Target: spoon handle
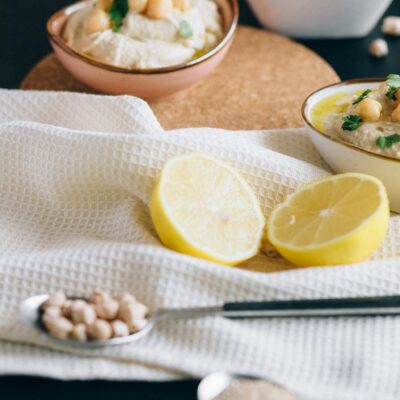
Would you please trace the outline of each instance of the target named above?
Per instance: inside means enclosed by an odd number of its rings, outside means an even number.
[[[400,296],[384,296],[380,297],[339,298],[331,299],[291,300],[251,302],[226,303],[223,307],[223,316],[230,318],[251,318],[274,317],[321,317],[344,316],[368,316],[391,315],[400,315]]]

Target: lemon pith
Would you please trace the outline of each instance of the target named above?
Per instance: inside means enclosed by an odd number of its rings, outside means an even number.
[[[227,265],[235,265],[255,255],[259,250],[263,232],[265,220],[255,195],[249,186],[241,176],[228,165],[218,159],[202,154],[189,154],[184,156],[176,157],[166,163],[159,178],[153,193],[150,206],[152,221],[161,240],[165,246],[182,253]]]
[[[386,191],[382,183],[377,179],[367,175],[355,173],[347,173],[324,178],[310,183],[291,195],[272,212],[268,224],[268,237],[270,241],[282,256],[298,266],[327,265],[333,265],[359,262],[367,258],[381,245],[386,233],[390,214]]]

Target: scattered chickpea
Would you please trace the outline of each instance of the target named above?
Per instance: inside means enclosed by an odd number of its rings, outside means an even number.
[[[110,19],[106,11],[105,11],[101,9],[97,8],[93,10],[93,11],[89,16],[87,20],[87,31],[90,35],[92,33],[105,31],[111,27]]]
[[[124,322],[120,320],[115,320],[111,322],[111,326],[113,331],[113,337],[121,337],[128,336],[130,332],[128,325]]]
[[[79,323],[74,326],[72,331],[70,335],[71,339],[73,339],[81,341],[86,341],[87,339],[87,326],[83,323]]]
[[[382,31],[386,34],[396,36],[400,36],[400,17],[393,16],[389,16],[383,19]]]
[[[88,327],[88,334],[91,339],[98,340],[106,340],[112,337],[113,331],[111,326],[109,322],[106,321],[101,319],[97,319],[93,324]]]
[[[94,307],[99,318],[101,318],[107,320],[111,320],[115,319],[118,313],[120,307],[118,301],[115,300],[111,298],[108,299],[102,302],[95,304]]]
[[[395,109],[393,111],[391,115],[391,118],[393,122],[400,122],[400,105],[397,105]]]
[[[189,1],[187,0],[173,0],[173,7],[177,9],[182,12],[184,12],[188,10],[189,8]]]
[[[73,323],[69,320],[65,318],[61,317],[46,317],[46,314],[43,318],[43,321],[46,327],[50,334],[56,337],[63,339],[67,339],[72,331],[74,327]]]
[[[370,43],[369,50],[369,54],[374,57],[379,58],[381,58],[387,56],[389,52],[388,46],[387,42],[383,39],[375,39]]]
[[[149,18],[156,19],[164,19],[166,18],[172,13],[173,9],[173,5],[172,0],[149,0],[147,9],[146,13]]]
[[[74,323],[84,323],[88,325],[93,324],[97,317],[96,311],[93,306],[81,300],[75,300],[71,307],[71,318]]]
[[[356,110],[357,112],[364,121],[372,122],[377,121],[379,120],[381,113],[382,109],[382,105],[377,101],[369,98],[366,98],[356,105]]]
[[[146,9],[148,5],[148,0],[129,0],[129,9],[137,13],[143,13]]]
[[[53,306],[59,307],[63,306],[63,305],[67,299],[66,300],[66,296],[63,292],[59,291],[50,295],[47,301],[42,305],[42,309],[45,310],[50,307]]]

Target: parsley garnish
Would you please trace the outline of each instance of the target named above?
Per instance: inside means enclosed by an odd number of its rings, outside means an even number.
[[[357,99],[353,101],[352,105],[355,105],[359,103],[367,97],[370,92],[371,94],[372,90],[370,89],[365,90],[358,98],[357,96]]]
[[[387,136],[382,136],[378,137],[376,141],[376,145],[382,149],[389,148],[395,143],[400,142],[400,134],[394,133],[396,134],[394,134]]]
[[[184,20],[180,22],[179,29],[180,36],[186,39],[187,39],[193,36],[193,30],[190,24],[185,20]]]
[[[398,89],[394,87],[391,87],[387,90],[386,95],[386,96],[391,100],[395,101],[397,98],[396,94]]]
[[[111,21],[112,28],[114,32],[118,32],[120,29],[122,25],[123,21],[129,10],[128,0],[114,0],[109,11],[109,14]]]
[[[343,117],[343,119],[342,130],[352,131],[358,128],[360,124],[362,121],[361,117],[357,115],[350,115]]]
[[[386,95],[390,100],[396,100],[397,98],[397,91],[400,87],[400,75],[396,74],[389,74],[387,77],[386,84],[388,88]]]

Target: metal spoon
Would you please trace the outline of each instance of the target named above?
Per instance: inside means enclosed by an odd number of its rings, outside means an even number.
[[[137,340],[147,335],[158,322],[167,319],[188,319],[217,316],[221,316],[229,318],[256,318],[297,317],[334,317],[400,315],[400,296],[369,297],[326,299],[268,301],[226,303],[220,306],[188,308],[162,309],[155,311],[143,329],[126,337],[114,338],[102,341],[92,341],[82,342],[75,340],[67,340],[55,338],[47,333],[40,321],[41,311],[41,305],[48,299],[48,295],[37,295],[27,299],[21,304],[20,313],[22,320],[33,326],[59,343],[86,348],[124,344]]]

